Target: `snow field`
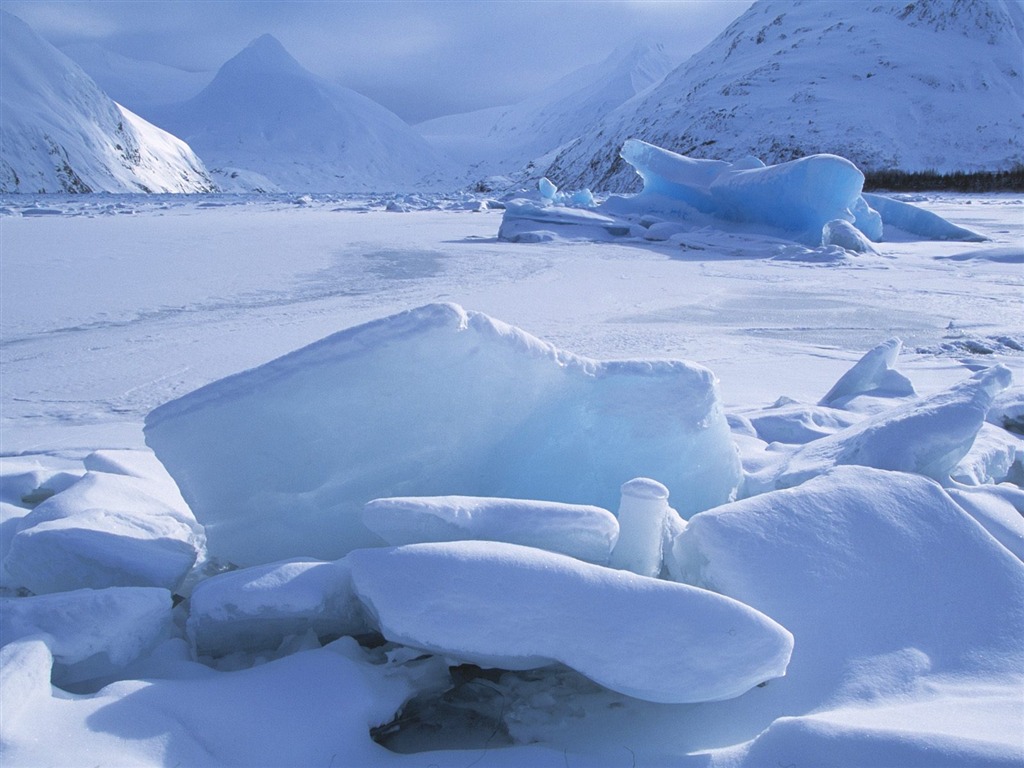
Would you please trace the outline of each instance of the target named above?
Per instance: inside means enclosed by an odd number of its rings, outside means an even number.
[[[554,545],[552,532],[523,547],[526,531],[548,506],[523,498],[501,513],[503,500],[477,496],[457,535],[511,538],[513,542],[444,542],[385,547],[386,531],[426,540],[436,536],[432,515],[456,516],[454,500],[369,494],[353,505],[350,520],[361,521],[371,497],[407,518],[383,523],[376,541],[339,559],[301,553],[224,573],[211,534],[210,562],[153,455],[133,450],[3,458],[4,531],[45,507],[87,522],[86,505],[137,508],[174,519],[201,559],[177,593],[192,596],[172,610],[165,590],[151,645],[104,633],[106,610],[142,608],[142,600],[102,603],[123,587],[8,598],[25,604],[29,631],[46,623],[73,639],[73,614],[103,642],[124,654],[111,662],[101,653],[71,675],[59,660],[57,637],[29,633],[3,647],[3,757],[13,765],[60,762],[70,745],[88,760],[155,765],[337,764],[341,754],[358,764],[566,765],[619,765],[633,754],[648,764],[751,766],[794,760],[883,765],[892,754],[908,765],[1003,765],[1020,763],[1021,545],[1020,438],[1009,432],[1020,391],[994,361],[1020,369],[1008,345],[984,355],[918,341],[899,357],[893,335],[907,336],[891,312],[882,326],[858,330],[857,346],[811,345],[750,331],[747,358],[724,362],[737,411],[718,403],[730,456],[743,460],[734,491],[750,498],[686,510],[687,495],[659,472],[636,469],[610,484],[599,506],[620,511],[620,483],[647,475],[671,494],[652,507],[647,534],[660,524],[660,574],[685,585],[607,568],[536,548]],[[651,318],[685,329],[679,296],[659,298],[661,251],[591,245],[585,266],[575,270],[576,246],[555,240],[550,244],[500,245],[518,258],[566,258],[532,276],[523,288],[476,288],[486,305],[511,307],[528,288],[540,298],[519,308],[566,348],[606,348],[659,338]],[[446,381],[429,367],[434,342],[407,344],[409,333],[364,334],[364,348],[329,343],[213,386],[190,404],[242,402],[246,383],[266,387],[308,368],[302,386],[263,391],[248,404],[281,411],[335,385],[325,358],[351,350],[356,380],[395,373],[417,356],[402,393]],[[964,246],[907,242],[881,245],[886,265],[870,260],[842,284],[870,296],[886,278],[917,301],[938,287],[999,296],[1015,277],[998,259],[939,260]],[[796,313],[794,280],[828,283],[842,267],[708,259],[699,268],[718,275],[699,290],[769,282]],[[718,609],[751,619],[776,650],[755,652],[750,632],[736,642],[756,670],[769,665],[786,633],[793,633],[792,657],[784,677],[741,675],[738,662],[711,674],[708,664],[732,646],[710,642]],[[440,316],[475,318],[474,332],[488,330],[473,356],[524,370],[521,351],[576,358],[499,322],[445,308]],[[808,480],[786,491],[774,486],[793,454],[822,442],[870,448],[875,432],[888,435],[889,451],[829,454]],[[337,432],[275,431],[269,425],[234,453],[275,446],[314,458],[337,443]],[[422,734],[449,721],[406,703],[447,699],[483,721],[442,742]],[[502,391],[493,370],[479,390],[488,418],[536,378],[547,384],[552,373],[538,363]],[[976,335],[1013,337],[1003,293],[1001,321],[972,302],[977,326],[930,332],[951,345]],[[882,457],[941,453],[936,479],[860,465]],[[701,359],[718,360],[738,348],[736,339],[694,313]],[[741,681],[752,689],[733,698],[689,704],[656,703],[699,683],[707,696]],[[399,428],[412,412],[399,398],[375,401],[375,434]],[[370,740],[377,727],[408,735],[407,746],[442,750],[423,755],[396,755]],[[447,666],[472,660],[507,664],[461,685]],[[998,236],[1000,211],[976,206],[970,224]],[[609,518],[562,504],[566,525],[576,511],[588,537]],[[810,372],[797,387],[780,389],[771,369],[800,367]],[[471,355],[452,356],[439,345],[458,381],[471,378]],[[126,554],[115,570],[142,558],[126,538],[100,555]],[[239,489],[243,484],[219,457],[210,477]],[[627,414],[672,402],[652,388]],[[688,658],[703,659],[695,676],[663,673]],[[576,330],[565,313],[573,304],[596,324]],[[362,321],[369,307],[347,298],[342,316]],[[935,293],[921,312],[960,312]],[[635,281],[618,302],[615,279],[630,270]],[[698,276],[695,261],[671,260],[664,266]],[[488,689],[498,704],[490,711],[469,693]],[[525,654],[544,667],[504,672]],[[120,331],[96,328],[80,338],[113,340]],[[706,232],[699,236],[724,248],[742,241]],[[534,446],[539,428],[503,445]],[[532,584],[536,600],[516,601],[517,587]],[[65,735],[59,745],[44,736],[55,722]],[[443,583],[462,575],[455,602]],[[728,296],[699,295],[710,311]],[[589,274],[576,297],[565,282]],[[145,321],[133,333],[174,329]],[[390,355],[365,354],[377,345],[399,347]],[[606,609],[614,595],[623,598],[623,613]],[[548,409],[548,425],[572,423]],[[455,283],[440,282],[430,290],[449,294]],[[281,346],[294,327],[267,339]],[[500,352],[511,339],[518,351],[504,359]],[[690,522],[665,512],[671,502]],[[39,349],[45,333],[21,350]],[[409,567],[387,568],[390,557]]]

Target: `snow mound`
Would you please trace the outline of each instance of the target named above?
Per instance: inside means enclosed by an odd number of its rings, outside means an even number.
[[[82,589],[56,594],[17,598],[0,598],[0,637],[4,645],[30,637],[42,637],[52,655],[54,663],[52,676],[54,684],[63,687],[116,677],[130,663],[151,651],[159,641],[171,635],[171,594],[165,589],[142,587],[114,587],[100,590]]]
[[[113,102],[77,64],[37,35],[18,18],[0,10],[0,71],[3,75],[0,90],[0,136],[4,150],[0,163],[0,192],[54,193],[65,192],[136,192],[177,193],[213,191],[214,185],[202,163],[185,143]]]
[[[287,637],[312,632],[319,637],[357,634],[365,629],[352,589],[348,568],[341,562],[327,562],[291,560],[220,574],[205,580],[196,587],[190,598],[187,635],[199,655],[219,656],[235,652],[247,653],[277,649]]]
[[[803,743],[808,764],[824,764],[835,754],[833,742],[807,741],[811,734],[795,729],[791,715],[844,713],[860,729],[860,747],[871,741],[894,749],[914,737],[918,755],[913,765],[987,764],[960,756],[982,756],[994,749],[1005,755],[1021,711],[1019,703],[1008,707],[1007,695],[1019,690],[1019,674],[1004,677],[1024,662],[1024,568],[933,481],[917,476],[859,467],[839,467],[796,488],[756,496],[694,516],[672,550],[690,583],[720,592],[774,617],[793,632],[796,643],[786,678],[771,684],[763,715],[775,711],[777,718],[762,738],[774,741],[773,731],[790,730],[788,760]],[[997,701],[991,721],[928,709],[945,706],[951,711],[978,713],[977,696]],[[778,751],[756,741],[743,765],[773,764]],[[853,757],[841,764],[859,764],[857,744],[849,744]],[[886,721],[888,708],[906,708]],[[847,708],[860,708],[859,725]],[[889,764],[888,759],[871,759],[866,764]],[[1011,746],[1020,761],[1019,739]],[[960,682],[961,691],[942,690]],[[941,739],[931,729],[946,730]]]
[[[515,545],[490,542],[457,542],[355,551],[348,556],[356,591],[388,639],[486,667],[524,670],[559,661],[608,688],[644,700],[680,703],[735,698],[765,680],[783,675],[792,649],[792,636],[774,621],[742,604],[706,591],[584,563],[571,558]]]
[[[468,540],[498,541],[532,547],[562,554],[600,565],[607,564],[619,535],[619,523],[609,510],[591,506],[528,500],[453,496],[436,497],[403,497],[372,500],[365,505],[362,516],[363,523],[389,545]]]
[[[794,453],[776,480],[776,486],[780,488],[793,486],[820,474],[835,465],[850,464],[915,473],[946,482],[961,459],[967,455],[985,419],[994,397],[1011,383],[1010,369],[1000,365],[979,372],[969,379],[929,397],[912,401],[874,415],[848,428],[805,445]]]
[[[881,216],[884,223],[884,236],[888,239],[898,239],[888,230],[895,229],[903,233],[929,240],[979,242],[985,241],[987,238],[966,228],[955,225],[934,213],[905,202],[876,194],[865,193],[863,197],[867,204]]]
[[[782,621],[798,639],[788,680],[825,689],[849,660],[913,648],[927,654],[933,672],[981,668],[1023,655],[1019,638],[1024,627],[1024,572],[1019,561],[998,544],[933,481],[917,476],[859,467],[839,467],[798,487],[750,498],[693,516],[672,550],[675,558],[683,563],[688,582],[731,596]]]
[[[418,308],[338,333],[258,368],[212,384],[154,410],[147,418],[146,439],[174,478],[207,532],[210,554],[244,566],[300,556],[332,561],[357,547],[382,545],[381,539],[362,524],[359,513],[369,500],[393,496],[457,495],[536,499],[612,508],[622,482],[637,476],[656,477],[669,488],[683,517],[729,500],[739,484],[740,468],[711,371],[683,361],[596,361],[563,352],[511,326],[448,303]]]
[[[65,490],[50,497],[21,518],[3,562],[11,584],[24,587],[37,594],[59,592],[85,587],[148,586],[175,590],[181,583],[205,548],[204,533],[163,468],[148,453],[124,451],[96,452],[85,459],[87,474]]]

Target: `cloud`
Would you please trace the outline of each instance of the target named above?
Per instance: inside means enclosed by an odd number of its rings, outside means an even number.
[[[642,36],[654,36],[680,59],[704,45],[749,6],[751,0],[540,0],[489,0],[485,3],[468,0],[292,0],[281,2],[249,0],[108,0],[99,3],[74,0],[4,0],[4,5],[57,45],[88,40],[131,58],[153,61],[192,71],[214,70],[261,34],[269,32],[279,39],[298,61],[313,72],[366,94],[412,122],[442,114],[519,101],[582,65],[599,62],[617,46]]]

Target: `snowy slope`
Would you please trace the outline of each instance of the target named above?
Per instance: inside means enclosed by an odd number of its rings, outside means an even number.
[[[437,167],[432,151],[425,141],[392,112],[354,91],[331,84],[304,69],[273,36],[263,35],[223,65],[211,83],[193,99],[155,111],[154,116],[187,140],[213,169],[237,168],[259,173],[286,190],[323,192],[407,188]]]
[[[459,163],[468,179],[476,180],[490,175],[510,172],[575,138],[583,127],[593,125],[609,112],[661,80],[672,69],[672,63],[660,45],[640,41],[618,48],[603,61],[576,70],[534,96],[516,104],[433,119],[416,126],[429,142]]]
[[[73,61],[44,41],[18,18],[0,11],[0,71],[3,77],[0,92],[0,145],[0,190],[7,192],[208,192],[214,187],[202,163],[184,143],[114,103]]]
[[[194,72],[155,62],[131,58],[112,51],[95,42],[80,42],[61,46],[60,50],[77,63],[104,91],[118,102],[145,117],[151,107],[183,101],[199,93],[212,79],[215,73],[211,71]]]
[[[1009,169],[1024,161],[1024,66],[1022,60],[1024,10],[1010,0],[918,0],[914,2],[801,2],[762,0],[656,87],[589,128],[576,144],[559,154],[545,171],[559,186],[622,190],[636,185],[636,175],[617,156],[624,140],[633,136],[686,155],[735,160],[752,153],[770,164],[824,151],[848,157],[864,170],[892,169],[941,172]]]

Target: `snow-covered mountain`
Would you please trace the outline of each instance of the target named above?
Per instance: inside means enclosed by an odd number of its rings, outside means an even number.
[[[603,61],[576,70],[535,95],[517,104],[491,108],[433,119],[416,126],[432,145],[449,155],[463,170],[467,180],[509,172],[577,137],[583,127],[593,125],[609,112],[661,80],[672,69],[672,63],[661,45],[640,41],[618,48]]]
[[[262,35],[221,67],[211,83],[191,100],[153,111],[153,115],[191,144],[212,169],[229,174],[239,169],[260,174],[286,190],[330,192],[398,189],[414,186],[427,174],[438,170],[438,160],[429,145],[399,117],[370,99],[342,86],[334,85],[304,69],[272,35]]]
[[[760,0],[705,48],[651,89],[588,128],[581,138],[540,169],[560,185],[620,191],[636,188],[637,176],[617,155],[624,141],[632,136],[689,156],[735,160],[752,153],[770,164],[826,151],[848,157],[865,170],[952,171],[1007,170],[1024,161],[1024,8],[1011,0],[859,0],[800,2],[789,0]]]
[[[213,78],[214,72],[194,72],[155,62],[136,59],[114,52],[95,42],[80,42],[61,46],[60,50],[77,63],[111,98],[146,118],[151,107],[183,101],[199,93]]]
[[[186,144],[112,101],[78,65],[37,35],[18,18],[0,10],[0,192],[208,192],[214,187],[203,165]]]

